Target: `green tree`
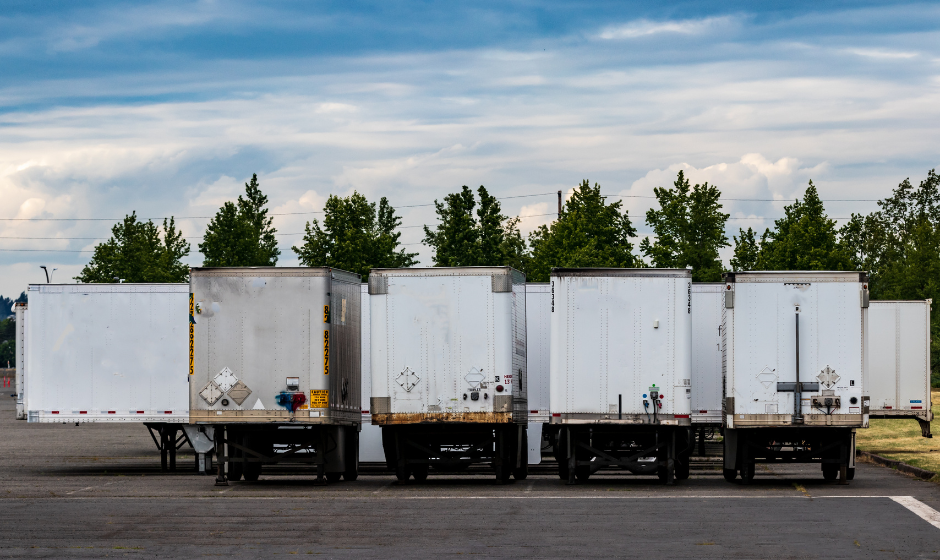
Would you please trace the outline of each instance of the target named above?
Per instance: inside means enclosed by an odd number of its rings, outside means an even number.
[[[655,231],[656,238],[652,243],[648,237],[642,240],[640,249],[644,255],[650,258],[654,266],[662,268],[679,268],[692,267],[692,277],[695,282],[720,282],[723,269],[718,250],[729,245],[728,240],[724,233],[725,225],[729,215],[721,212],[722,205],[718,202],[720,195],[718,188],[707,183],[692,185],[680,170],[672,189],[657,187],[654,192],[660,206],[659,210],[651,209],[646,212],[646,223]]]
[[[633,245],[629,239],[638,235],[626,211],[621,212],[622,200],[607,205],[605,197],[600,194],[600,185],[591,186],[588,180],[584,180],[575,190],[563,207],[559,219],[548,226],[542,225],[530,234],[531,260],[527,274],[529,281],[544,282],[549,280],[550,272],[553,267],[606,267],[627,268],[644,265],[633,253]]]
[[[306,266],[330,266],[357,273],[367,278],[371,268],[398,268],[415,266],[417,253],[409,253],[399,247],[400,232],[396,231],[401,223],[401,218],[397,216],[385,197],[381,198],[377,209],[375,203],[371,203],[361,194],[356,192],[344,198],[331,195],[326,202],[322,229],[317,219],[307,223],[302,245],[291,249],[298,254],[301,263]]]
[[[850,220],[839,230],[840,241],[855,270],[870,272],[872,285],[880,284],[879,279],[882,275],[881,269],[886,262],[885,256],[888,249],[888,234],[887,225],[882,214],[877,212],[866,215],[852,213]]]
[[[488,193],[484,186],[478,187],[479,205],[470,187],[463,186],[459,192],[446,195],[443,202],[433,201],[440,224],[434,229],[424,226],[425,237],[423,243],[433,248],[432,259],[435,266],[514,266],[525,272],[527,260],[525,242],[518,230],[518,218],[510,219],[502,213],[500,203]]]
[[[9,367],[14,368],[16,367],[15,344],[15,340],[7,340],[0,341],[0,367],[5,368]]]
[[[926,178],[915,187],[907,178],[899,184],[890,197],[878,202],[879,210],[865,217],[855,216],[842,230],[843,244],[856,249],[854,256],[855,263],[861,270],[872,270],[871,289],[873,299],[933,299],[940,302],[940,179],[934,170],[930,170]],[[940,306],[934,305],[931,312],[931,357],[932,385],[940,385]]]
[[[245,184],[246,191],[244,197],[240,195],[235,203],[226,202],[209,223],[199,247],[204,256],[203,266],[211,267],[232,266],[275,266],[280,254],[275,236],[276,230],[272,225],[273,218],[268,216],[267,202],[268,198],[261,192],[257,174],[253,174],[251,181]]]
[[[760,248],[755,268],[759,270],[846,270],[852,268],[851,257],[839,242],[837,234],[836,221],[827,216],[815,186],[810,180],[802,201],[798,199],[791,205],[784,207],[785,217],[775,221],[774,230],[766,229],[761,239]]]
[[[114,283],[116,278],[129,282],[155,282],[159,283],[184,282],[188,281],[188,266],[182,263],[181,259],[189,254],[190,246],[182,237],[182,233],[176,230],[174,218],[164,219],[162,231],[152,221],[140,222],[134,212],[112,227],[112,237],[107,241],[96,246],[92,258],[75,279],[84,283]]]
[[[15,299],[7,298],[9,297],[0,296],[0,318],[14,315],[13,305],[20,302],[25,303],[27,302],[26,292],[24,291]]]
[[[756,239],[756,234],[750,226],[746,232],[739,227],[739,235],[733,237],[735,243],[734,254],[730,261],[730,266],[733,271],[749,271],[755,269],[760,248]]]

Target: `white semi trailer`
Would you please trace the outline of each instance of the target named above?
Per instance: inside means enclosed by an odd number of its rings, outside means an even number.
[[[370,406],[373,424],[381,425],[386,459],[400,481],[427,479],[430,465],[440,470],[461,470],[476,462],[493,465],[498,483],[506,482],[512,474],[517,479],[527,476],[526,429],[528,418],[526,365],[526,292],[523,274],[508,267],[422,268],[418,269],[372,269],[369,278],[369,300],[371,309],[372,395]]]
[[[550,373],[551,425],[557,432],[556,456],[562,478],[573,484],[605,466],[619,467],[635,474],[654,474],[667,483],[688,477],[690,452],[692,291],[690,270],[682,269],[553,269],[551,276],[551,356]]]
[[[16,330],[15,352],[16,362],[15,382],[16,406],[16,419],[23,420],[27,418],[24,401],[25,385],[26,358],[25,343],[26,324],[28,312],[27,304],[21,302],[15,304],[14,308],[15,312]]]
[[[190,366],[189,419],[192,424],[213,427],[219,464],[217,484],[228,484],[223,464],[228,466],[227,478],[257,480],[265,463],[298,463],[315,465],[318,480],[355,479],[358,475],[358,434],[361,421],[360,375],[360,276],[331,268],[244,267],[236,268],[195,268],[190,270]]]
[[[549,399],[551,316],[551,287],[549,283],[526,283],[526,333],[527,374],[528,386],[526,395],[529,408],[528,425],[528,464],[533,465],[541,463],[542,448],[549,448],[550,444],[547,438],[543,438],[543,428],[550,420],[550,397]]]
[[[871,399],[870,418],[913,418],[919,422],[923,437],[931,437],[930,424],[932,419],[930,377],[930,322],[931,300],[913,301],[871,301],[869,308],[870,379],[869,394]]]
[[[724,301],[725,283],[692,283],[692,390],[691,419],[693,426],[720,426],[722,421],[721,407],[722,401],[722,361],[720,332]]]
[[[206,470],[206,454],[213,449],[206,435],[186,425],[189,419],[187,371],[187,329],[183,321],[187,315],[188,289],[187,284],[38,284],[28,286],[29,306],[18,306],[18,347],[24,369],[18,369],[18,383],[22,383],[23,409],[29,423],[144,423],[161,453],[161,463],[164,469],[175,469],[176,450],[188,440],[197,452],[197,469]]]
[[[724,303],[725,283],[692,283],[692,391],[691,420],[693,437],[697,437],[700,455],[705,455],[705,442],[707,433],[716,433],[722,422],[722,387],[721,322]]]
[[[371,310],[369,304],[368,283],[361,283],[361,378],[362,382],[361,395],[361,430],[359,438],[359,463],[385,463],[385,456],[382,441],[381,427],[372,424],[369,403],[372,391],[371,350],[370,338],[371,334]]]
[[[739,473],[746,483],[754,478],[756,462],[820,463],[826,480],[838,478],[844,483],[854,477],[855,431],[868,426],[869,411],[868,330],[869,294],[867,273],[816,271],[726,273],[722,338],[724,389],[724,477],[732,482]]]

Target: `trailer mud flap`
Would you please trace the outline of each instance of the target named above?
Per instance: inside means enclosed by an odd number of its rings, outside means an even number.
[[[724,441],[723,445],[724,453],[724,469],[737,469],[737,455],[738,443],[737,431],[733,429],[724,429]]]

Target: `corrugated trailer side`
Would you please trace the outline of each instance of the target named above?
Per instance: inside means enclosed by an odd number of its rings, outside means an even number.
[[[903,301],[870,301],[869,312],[870,377],[869,394],[871,399],[870,418],[912,418],[919,422],[924,437],[931,437],[930,422],[933,418],[932,410],[930,380],[930,320],[931,300]]]
[[[355,479],[358,475],[358,432],[361,421],[360,302],[360,276],[332,268],[284,267],[235,267],[231,268],[195,268],[190,271],[191,311],[190,422],[213,427],[219,461],[218,484],[245,476],[246,480],[257,480],[265,463],[302,463],[316,466],[318,480]]]

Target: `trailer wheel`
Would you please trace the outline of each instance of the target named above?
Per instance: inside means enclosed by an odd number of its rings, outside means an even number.
[[[394,439],[394,435],[389,427],[381,427],[383,449],[386,460],[386,468],[390,471],[395,471],[397,463],[397,454]]]
[[[569,477],[568,468],[568,460],[565,452],[567,449],[567,443],[565,437],[565,429],[560,429],[555,441],[556,443],[553,450],[553,454],[556,460],[558,467],[558,475],[560,479],[567,481]]]
[[[689,478],[690,474],[690,467],[692,447],[694,446],[694,435],[690,434],[689,430],[681,430],[677,432],[676,448],[678,452],[674,472],[676,480],[685,480]]]
[[[397,480],[402,483],[406,483],[410,477],[411,473],[411,469],[406,465],[401,465],[397,460],[394,468]]]
[[[853,480],[855,475],[855,468],[848,468],[847,471],[846,479],[849,480]]]
[[[584,482],[588,480],[590,476],[591,472],[590,470],[591,466],[582,466],[580,465],[576,467],[575,472],[576,477],[579,482]]]
[[[675,466],[675,476],[676,480],[687,480],[690,475],[690,469],[689,460],[687,456],[686,458],[676,461]]]
[[[260,476],[262,469],[262,463],[248,463],[244,471],[244,477],[245,481],[253,482],[258,480]]]
[[[242,466],[240,461],[232,461],[228,463],[228,479],[231,481],[237,481],[241,479],[243,474]]]
[[[742,467],[741,472],[741,478],[744,483],[750,483],[754,479],[756,472],[756,465],[753,461],[747,463]]]
[[[728,482],[734,482],[736,478],[737,474],[736,469],[723,469],[723,473],[724,479]]]
[[[524,480],[527,478],[528,470],[528,448],[527,435],[526,431],[523,431],[521,440],[520,449],[522,458],[520,462],[521,464],[513,470],[513,477],[517,480]]]
[[[411,466],[411,473],[414,478],[417,482],[423,482],[427,480],[429,472],[429,464],[425,463],[421,464],[415,464]]]
[[[355,481],[358,477],[358,461],[359,439],[359,433],[350,429],[347,432],[346,445],[345,462],[346,468],[342,475],[345,481]]]
[[[325,474],[327,481],[331,483],[335,483],[339,481],[342,475],[342,472],[326,472]]]
[[[658,466],[656,472],[658,478],[660,482],[666,483],[668,479],[668,472],[667,467],[663,466]]]
[[[823,476],[826,481],[833,481],[837,479],[839,475],[839,465],[830,463],[822,463],[822,470]]]

